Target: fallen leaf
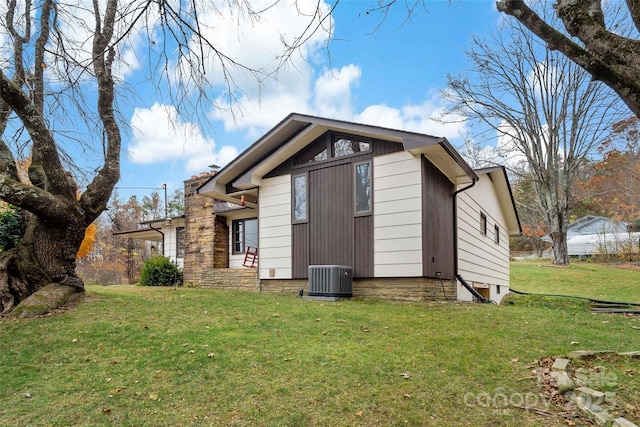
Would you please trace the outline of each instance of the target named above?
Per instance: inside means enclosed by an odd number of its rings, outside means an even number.
[[[515,362],[513,363],[518,362],[519,362],[519,358],[513,358],[512,357],[511,362]]]
[[[210,358],[214,358],[215,356],[215,354],[213,353],[209,353],[208,356]]]
[[[410,378],[410,374],[405,372],[402,373],[403,378],[407,379]]]
[[[336,323],[346,323],[346,320],[342,319],[338,319],[337,318]]]
[[[316,318],[315,320],[316,322],[320,322],[321,320],[321,318]]]
[[[32,397],[31,393],[27,392],[25,394],[24,392],[24,396],[27,400],[28,399]]]
[[[361,411],[359,411],[355,414],[359,417],[362,417],[364,415],[364,411],[362,409]]]
[[[412,395],[408,393],[404,393],[403,397],[404,396],[406,398],[410,398],[414,397]]]
[[[158,401],[159,399],[159,398],[158,394],[154,393],[150,393],[149,395],[149,399],[151,400]]]
[[[194,354],[195,352],[195,350],[190,350],[189,352],[190,354]]]
[[[75,338],[73,340],[72,338],[72,343],[75,343],[79,341],[77,340],[79,339]]]
[[[571,341],[570,344],[573,345],[577,345],[580,343],[576,341]]]

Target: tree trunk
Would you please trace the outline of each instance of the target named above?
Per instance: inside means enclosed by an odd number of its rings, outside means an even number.
[[[552,239],[554,259],[553,263],[556,265],[568,265],[569,261],[567,245],[566,236],[566,232],[553,232],[549,234]]]
[[[67,301],[70,296],[84,291],[84,284],[75,271],[76,254],[83,239],[86,227],[82,218],[61,218],[56,223],[46,222],[33,215],[27,215],[25,233],[17,248],[0,253],[0,313],[5,315],[11,312],[12,316],[29,317],[47,313]],[[47,285],[58,285],[52,287]]]

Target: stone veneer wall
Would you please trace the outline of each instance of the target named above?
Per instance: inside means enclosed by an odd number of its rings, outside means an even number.
[[[257,277],[257,269],[253,268],[241,268],[239,269],[212,269],[202,273],[200,282],[202,288],[253,291],[256,292],[260,291],[260,282]]]
[[[355,279],[352,288],[354,297],[391,299],[400,300],[421,301],[456,300],[457,296],[457,288],[454,281],[443,280],[442,284],[438,279],[420,278],[374,278],[372,279]],[[300,288],[304,290],[304,294],[308,295],[308,280],[272,280],[261,280],[260,287],[261,292],[276,292],[297,294]]]
[[[455,281],[451,280],[442,280],[421,277],[419,278],[384,278],[362,279],[355,279],[353,283],[353,297],[377,298],[418,301],[432,301],[453,300],[457,300],[457,287]]]
[[[211,270],[214,266],[213,257],[214,227],[213,202],[212,198],[196,194],[196,190],[210,178],[215,172],[208,173],[204,172],[197,176],[193,176],[184,182],[185,224],[185,249],[183,275],[185,283],[198,283],[203,272]]]

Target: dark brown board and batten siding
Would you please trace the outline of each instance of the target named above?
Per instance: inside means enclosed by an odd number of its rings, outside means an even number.
[[[380,140],[371,140],[371,150],[360,154],[295,165],[295,159],[298,155],[314,151],[316,146],[325,144],[331,136],[329,132],[310,144],[296,156],[289,159],[264,176],[271,177],[287,174],[296,175],[306,173],[308,178],[308,222],[292,224],[292,278],[307,278],[309,265],[346,265],[354,268],[354,277],[363,278],[373,277],[373,215],[354,216],[354,163],[370,160],[375,156],[402,151],[402,144]],[[339,134],[346,137],[350,135]]]
[[[437,278],[437,272],[441,273],[441,279],[453,279],[455,264],[455,224],[454,185],[428,160],[423,156],[422,161],[422,206],[423,216],[422,221],[423,243],[423,275],[426,277]]]

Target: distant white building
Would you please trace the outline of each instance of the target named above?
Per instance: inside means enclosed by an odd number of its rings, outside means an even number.
[[[570,224],[567,228],[567,248],[569,256],[587,256],[599,254],[619,254],[625,252],[640,251],[640,232],[628,232],[629,227],[627,223],[619,221],[614,221],[608,218],[599,216],[588,215]],[[546,242],[552,242],[550,235],[545,235],[541,239]]]

